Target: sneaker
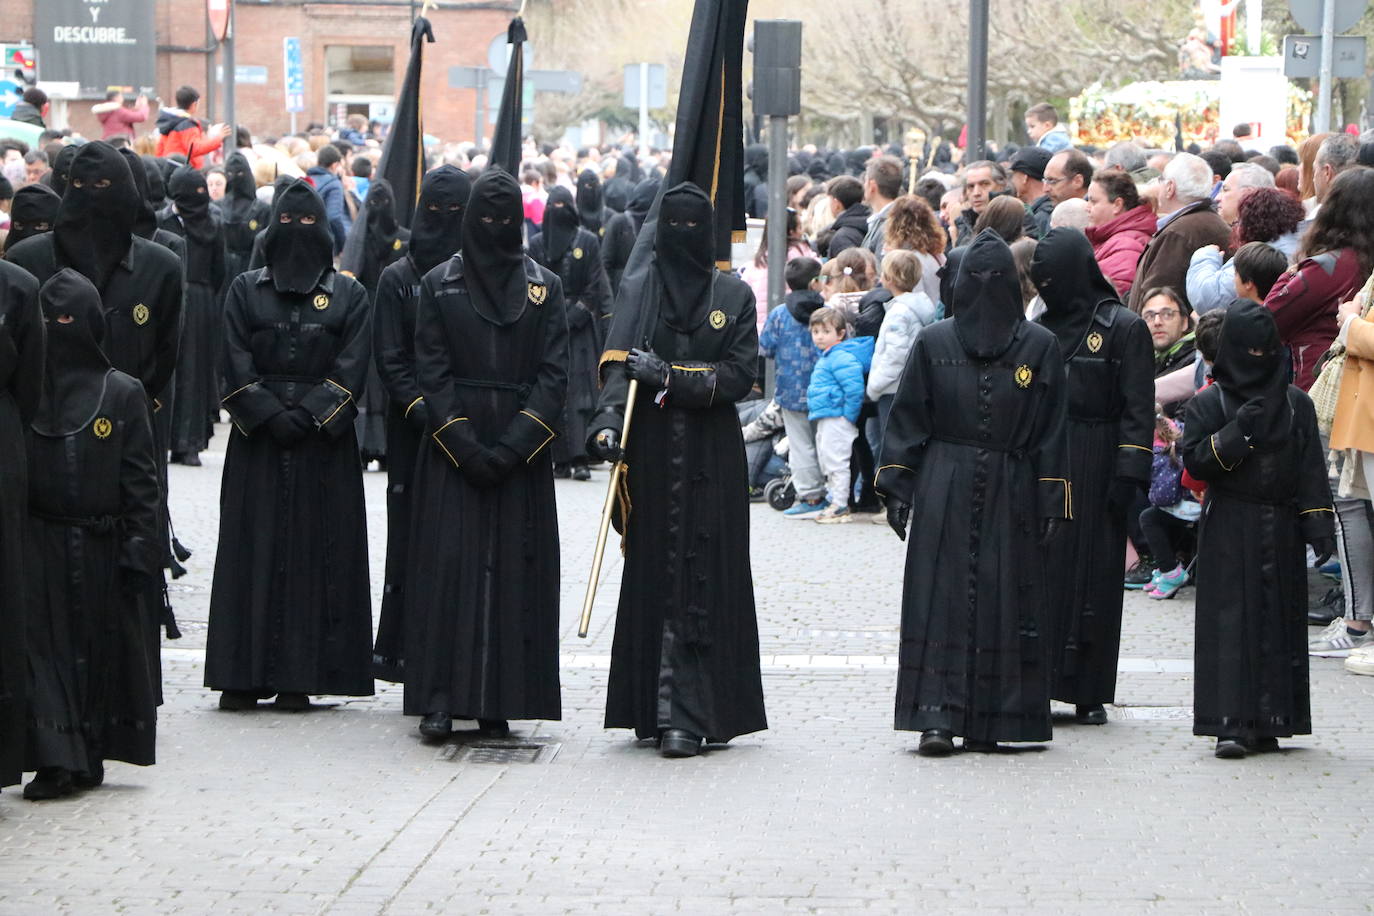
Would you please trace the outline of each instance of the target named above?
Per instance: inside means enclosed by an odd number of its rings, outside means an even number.
[[[805,518],[814,517],[829,507],[829,501],[822,497],[813,502],[809,502],[799,498],[793,506],[783,511],[783,516],[789,518]]]
[[[1336,618],[1318,636],[1309,643],[1309,655],[1332,658],[1343,658],[1348,656],[1352,649],[1374,644],[1374,631],[1355,636],[1349,633],[1344,618]]]
[[[822,524],[832,524],[847,523],[852,520],[852,515],[851,510],[847,507],[831,505],[815,516],[815,521]]]
[[[1142,557],[1125,573],[1123,586],[1127,589],[1142,589],[1153,582],[1154,572],[1152,560]]]
[[[1146,592],[1149,597],[1156,599],[1170,599],[1187,583],[1187,574],[1180,563],[1172,570],[1166,573],[1156,573],[1152,587]]]
[[[1344,667],[1347,672],[1359,675],[1374,676],[1374,644],[1352,649],[1344,662]]]

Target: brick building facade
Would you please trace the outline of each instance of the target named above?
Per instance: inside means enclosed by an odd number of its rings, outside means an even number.
[[[333,123],[338,112],[376,113],[392,103],[408,62],[410,24],[422,3],[405,0],[306,2],[299,0],[242,0],[236,3],[236,69],[242,78],[236,82],[236,120],[259,137],[284,134],[292,121],[285,109],[283,37],[292,36],[301,40],[306,109],[296,116],[299,130],[312,122]],[[488,45],[498,36],[503,36],[519,0],[448,0],[428,10],[437,42],[426,46],[423,86],[423,115],[426,132],[447,140],[471,140],[475,130],[477,91],[447,87],[450,66],[486,66]],[[170,105],[175,88],[186,83],[203,91],[216,73],[220,55],[215,53],[213,70],[207,51],[206,0],[156,0],[157,56],[157,94]],[[32,39],[34,6],[45,0],[1,0],[0,41],[27,41]],[[99,126],[89,109],[93,100],[73,100],[65,104],[67,124],[87,136],[100,136]],[[218,85],[214,99],[202,99],[202,115],[217,121],[225,119]]]

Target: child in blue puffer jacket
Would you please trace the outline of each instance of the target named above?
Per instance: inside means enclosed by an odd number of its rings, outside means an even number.
[[[813,341],[822,354],[814,368],[807,391],[809,419],[816,424],[816,446],[820,468],[826,479],[828,505],[815,519],[822,523],[837,523],[850,521],[849,496],[851,489],[850,460],[854,442],[858,434],[856,425],[864,399],[865,377],[872,360],[875,340],[871,336],[847,340],[844,315],[836,309],[825,307],[813,312],[809,324]]]

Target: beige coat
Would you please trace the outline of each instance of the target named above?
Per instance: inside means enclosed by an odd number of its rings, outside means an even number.
[[[1350,322],[1346,338],[1346,354],[1330,441],[1331,449],[1351,449],[1374,454],[1374,321],[1369,320],[1368,312],[1365,319],[1357,318]]]

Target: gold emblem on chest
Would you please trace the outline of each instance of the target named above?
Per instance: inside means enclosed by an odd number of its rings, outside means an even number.
[[[1033,380],[1033,370],[1027,365],[1023,364],[1016,369],[1014,373],[1014,379],[1018,387],[1022,389],[1029,388]]]
[[[327,308],[330,304],[330,300],[328,296],[324,294],[317,294],[314,298],[312,303],[314,308],[321,311]]]
[[[712,311],[709,316],[709,322],[711,327],[716,330],[724,328],[727,322],[727,318],[725,314],[722,310],[717,309]]]
[[[106,439],[111,435],[113,428],[113,424],[111,420],[105,417],[97,417],[92,424],[92,431],[97,439]]]
[[[1087,346],[1090,352],[1095,353],[1099,352],[1103,345],[1105,339],[1098,331],[1094,331],[1087,335],[1086,342]]]

